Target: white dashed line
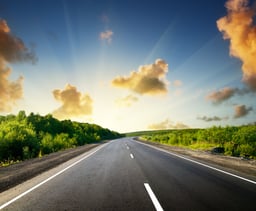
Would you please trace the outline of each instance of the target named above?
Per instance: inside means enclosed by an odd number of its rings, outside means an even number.
[[[156,210],[159,211],[163,211],[163,209],[160,204],[158,200],[152,190],[148,183],[144,183],[144,185],[154,205]]]
[[[129,150],[129,146],[127,146],[127,150]]]
[[[133,160],[134,158],[133,154],[130,154],[130,156]]]

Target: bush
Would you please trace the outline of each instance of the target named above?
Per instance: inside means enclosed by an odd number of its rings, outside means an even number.
[[[255,155],[255,148],[254,148],[248,144],[243,144],[239,146],[238,149],[240,156],[249,157],[254,157]]]
[[[41,142],[41,147],[40,145],[41,151],[41,153],[42,155],[52,153],[50,152],[54,152],[53,143],[53,138],[51,134],[47,133],[43,135]]]
[[[149,140],[157,142],[164,143],[171,145],[176,145],[187,146],[194,149],[210,149],[214,147],[223,147],[226,155],[239,156],[246,156],[256,157],[256,125],[249,125],[251,126],[229,127],[231,126],[223,127],[213,127],[205,129],[194,129],[174,130],[154,132],[144,137]]]

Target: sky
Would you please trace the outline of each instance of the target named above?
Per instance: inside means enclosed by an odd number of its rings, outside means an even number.
[[[213,126],[240,125],[255,123],[256,115],[256,2],[251,0],[187,0],[181,1],[171,0],[38,0],[0,0],[0,115],[5,115],[23,110],[28,114],[32,112],[42,115],[51,114],[60,120],[69,119],[74,121],[94,123],[119,132],[160,129],[205,128]]]

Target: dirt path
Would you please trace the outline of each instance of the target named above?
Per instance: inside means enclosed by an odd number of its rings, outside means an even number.
[[[6,167],[0,167],[0,192],[2,192],[35,176],[54,167],[71,159],[83,153],[88,151],[105,142],[100,142],[102,143],[93,144],[89,144],[79,147],[46,155],[40,158],[36,158],[28,160]]]

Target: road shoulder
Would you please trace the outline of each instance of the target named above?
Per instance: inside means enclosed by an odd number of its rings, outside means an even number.
[[[7,167],[0,167],[0,193],[4,191],[36,176],[61,164],[90,150],[102,144],[103,142],[95,144],[89,144],[82,146],[54,153],[49,154],[39,158],[30,159],[16,164],[11,165]]]

